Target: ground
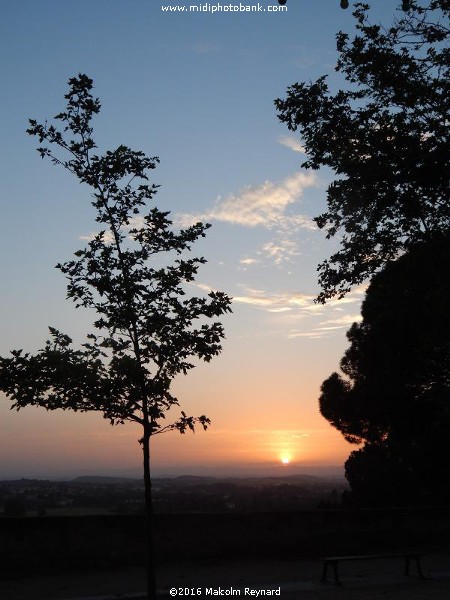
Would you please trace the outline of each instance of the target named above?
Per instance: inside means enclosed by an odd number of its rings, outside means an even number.
[[[244,598],[245,588],[255,590],[280,588],[282,600],[442,600],[450,598],[450,554],[427,555],[423,559],[423,570],[428,579],[422,580],[415,576],[406,577],[402,575],[403,563],[401,559],[390,559],[345,563],[339,568],[343,584],[341,589],[332,583],[324,584],[320,582],[321,568],[320,563],[296,559],[277,561],[273,560],[203,561],[192,564],[173,564],[161,566],[158,570],[158,587],[163,597],[170,598],[169,589],[176,588],[179,596],[196,595],[188,592],[201,588],[203,598],[206,589],[221,590],[241,590],[240,596]],[[139,599],[145,587],[145,574],[143,569],[135,567],[112,570],[101,569],[49,574],[27,578],[0,580],[0,600],[64,600],[69,599],[110,600],[118,598]]]

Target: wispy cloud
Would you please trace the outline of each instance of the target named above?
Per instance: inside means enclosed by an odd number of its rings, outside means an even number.
[[[294,291],[276,292],[255,288],[242,284],[238,284],[241,293],[233,294],[233,303],[236,311],[239,304],[266,314],[269,319],[266,327],[253,334],[246,333],[246,337],[259,337],[263,336],[278,337],[284,337],[290,339],[320,339],[340,335],[343,330],[347,330],[355,322],[361,322],[359,306],[365,286],[361,286],[352,291],[343,299],[329,302],[325,305],[314,303],[316,297],[314,294]],[[193,285],[205,291],[211,291],[211,287],[202,283]]]
[[[257,307],[266,309],[270,312],[288,312],[294,308],[305,307],[313,303],[314,299],[313,295],[298,293],[269,293],[262,290],[255,289],[244,287],[244,294],[240,295],[234,296],[233,301],[238,303],[250,305]]]
[[[110,244],[114,241],[114,237],[111,231],[107,230],[105,230],[103,235],[103,239],[106,244]],[[80,234],[79,239],[83,241],[91,241],[100,233],[98,232],[92,232],[86,235],[81,235]]]
[[[247,296],[233,296],[233,302],[244,304],[248,304],[254,306],[261,307],[265,308],[273,306],[273,300],[269,298],[265,297]]]
[[[297,242],[291,239],[286,238],[284,239],[280,239],[276,241],[271,241],[263,245],[262,248],[261,253],[271,258],[276,265],[279,265],[283,262],[293,260],[291,259],[299,254]]]
[[[357,321],[361,319],[354,319],[345,325],[343,324],[324,326],[320,325],[316,327],[310,327],[303,329],[294,329],[289,332],[287,337],[290,339],[302,338],[313,339],[321,339],[326,337],[330,337],[331,335],[340,333],[344,328],[348,329],[351,324],[356,320]]]
[[[282,145],[296,152],[304,154],[305,150],[304,146],[300,143],[298,139],[287,135],[283,135],[278,138],[278,142]]]
[[[277,228],[284,229],[293,227],[311,229],[317,229],[312,220],[306,216],[294,214],[287,214],[286,210],[298,200],[300,199],[306,189],[316,184],[316,178],[313,173],[299,172],[278,183],[267,181],[257,186],[249,186],[242,189],[238,194],[229,196],[224,199],[219,198],[211,209],[201,214],[176,214],[176,220],[182,227],[198,221],[218,221],[246,227],[263,227],[269,229]]]
[[[355,322],[359,322],[363,320],[361,314],[348,314],[343,316],[328,320],[323,322],[323,326],[328,325],[337,328],[349,327],[351,325]]]
[[[307,327],[294,329],[290,330],[288,334],[289,339],[301,338],[318,339],[324,338],[339,333],[344,329],[348,329],[354,322],[359,322],[363,319],[360,314],[340,314],[318,322],[309,323]],[[321,307],[324,312],[329,313],[331,312],[335,314],[343,309],[334,305],[326,305],[325,307]],[[358,293],[351,300],[352,303],[358,301]],[[320,317],[320,312],[318,316]]]
[[[238,262],[242,265],[247,266],[256,264],[260,262],[258,259],[252,258],[243,258]]]
[[[238,304],[242,304],[270,314],[277,319],[277,326],[282,328],[273,334],[285,336],[289,339],[303,338],[314,339],[320,339],[339,334],[342,330],[346,330],[355,322],[361,322],[361,315],[356,312],[357,308],[351,304],[360,303],[362,290],[358,288],[343,299],[330,302],[325,305],[314,303],[315,298],[313,294],[297,292],[273,293],[240,285],[243,293],[234,296],[233,301]]]
[[[283,312],[289,309],[300,309],[309,315],[326,316],[326,320],[321,320],[318,325],[323,327],[330,326],[337,326],[344,327],[352,323],[361,319],[360,314],[340,314],[343,306],[351,303],[360,302],[359,293],[355,291],[348,294],[348,296],[339,300],[331,301],[325,305],[314,303],[316,297],[314,294],[297,292],[273,293],[258,289],[251,288],[243,285],[241,287],[244,294],[235,296],[233,301],[237,302],[270,308],[272,312]]]

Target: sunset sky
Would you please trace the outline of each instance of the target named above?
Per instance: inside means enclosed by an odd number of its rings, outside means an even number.
[[[299,169],[304,158],[300,138],[278,122],[272,100],[283,96],[288,85],[330,73],[330,85],[335,89],[342,81],[332,72],[336,60],[335,33],[340,29],[352,32],[352,12],[340,9],[338,0],[287,0],[287,12],[178,13],[161,11],[161,6],[195,4],[186,0],[39,0],[24,0],[3,5],[0,35],[2,69],[1,120],[1,277],[0,354],[5,357],[15,347],[34,352],[44,345],[50,324],[82,343],[93,317],[65,300],[65,279],[53,265],[68,258],[96,228],[88,194],[70,174],[37,157],[35,140],[25,134],[28,116],[42,121],[61,111],[68,78],[82,72],[92,77],[103,108],[95,123],[95,138],[101,151],[125,144],[162,160],[153,181],[161,186],[156,198],[159,208],[172,211],[173,220],[181,225],[200,219],[213,223],[206,239],[198,243],[193,254],[205,256],[209,262],[199,273],[196,290],[221,289],[234,297],[233,313],[224,319],[227,337],[220,357],[175,382],[175,389],[187,414],[207,414],[213,422],[209,431],[183,436],[173,433],[155,438],[153,464],[156,474],[199,473],[266,473],[305,472],[331,465],[342,466],[352,448],[318,413],[320,383],[337,367],[346,345],[345,332],[358,317],[364,289],[357,289],[340,301],[321,306],[312,302],[318,292],[316,267],[334,248],[310,220],[325,208],[325,190],[333,175],[329,171],[309,172]],[[9,410],[10,402],[0,395],[0,479],[31,476],[60,477],[86,474],[139,475],[141,464],[138,429],[132,425],[113,428],[99,415],[52,412],[30,407],[17,413]],[[377,0],[374,18],[390,23],[398,1]],[[261,7],[278,6],[277,0],[262,0]],[[252,0],[231,0],[231,4],[252,5]]]

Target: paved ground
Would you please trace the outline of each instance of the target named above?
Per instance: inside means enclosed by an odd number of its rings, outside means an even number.
[[[280,589],[281,600],[448,600],[450,596],[450,556],[434,555],[423,558],[423,569],[428,578],[424,581],[414,576],[406,578],[402,575],[403,563],[401,559],[392,559],[344,563],[340,568],[343,587],[339,588],[332,583],[326,584],[320,583],[321,567],[318,563],[294,560],[278,561],[214,561],[191,564],[181,564],[165,565],[158,570],[158,587],[163,597],[170,598],[169,590],[175,587],[184,600],[191,590],[200,589],[204,598],[207,590],[215,590],[219,592],[240,591],[240,596],[251,598],[247,590]],[[0,580],[0,600],[49,600],[84,599],[109,600],[121,598],[135,599],[142,598],[142,592],[145,588],[145,574],[142,568],[127,568],[129,569],[75,571],[63,574],[58,573],[23,579]]]

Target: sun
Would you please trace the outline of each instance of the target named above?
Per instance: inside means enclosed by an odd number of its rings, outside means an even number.
[[[281,458],[281,463],[284,465],[288,465],[290,462],[290,458],[286,456],[285,456]]]

